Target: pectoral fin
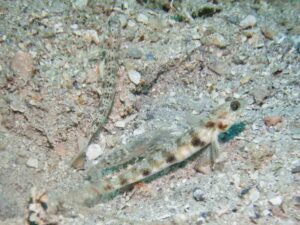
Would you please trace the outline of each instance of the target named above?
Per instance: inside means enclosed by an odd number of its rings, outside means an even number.
[[[219,148],[220,150],[219,144],[217,138],[213,138],[212,143],[211,141],[210,157],[210,162],[212,169],[214,165],[219,154]]]

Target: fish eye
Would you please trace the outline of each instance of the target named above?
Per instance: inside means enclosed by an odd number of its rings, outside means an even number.
[[[237,111],[240,107],[240,102],[238,101],[232,101],[230,105],[231,110],[233,111]]]

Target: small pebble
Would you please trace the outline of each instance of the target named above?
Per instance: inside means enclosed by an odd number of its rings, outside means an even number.
[[[282,208],[277,206],[273,206],[271,209],[272,215],[275,217],[283,218],[287,216],[286,215],[282,209]]]
[[[247,38],[251,38],[258,35],[259,32],[260,34],[260,30],[256,28],[252,28],[254,29],[249,29],[245,30],[242,32]]]
[[[260,192],[255,188],[254,188],[250,190],[249,193],[249,198],[251,202],[256,202],[260,197]]]
[[[256,169],[262,168],[268,160],[268,158],[272,157],[274,153],[272,149],[266,145],[263,145],[255,144],[252,143],[248,145],[249,153],[249,155],[253,164]]]
[[[296,135],[298,134],[294,135],[293,134],[292,139],[296,140],[300,140],[300,135]]]
[[[294,169],[293,167],[291,172],[294,173],[292,174],[299,173],[300,171],[300,165],[295,166]]]
[[[72,1],[72,4],[75,9],[82,9],[86,7],[88,3],[88,0],[76,0]]]
[[[205,200],[204,195],[201,189],[197,188],[193,191],[193,196],[196,201],[204,201]]]
[[[252,77],[250,76],[246,76],[244,77],[240,80],[241,85],[242,84],[243,85],[249,83],[252,79]]]
[[[128,8],[128,3],[127,2],[123,2],[121,6],[123,10],[129,9]]]
[[[121,15],[119,18],[120,24],[122,28],[125,28],[127,26],[128,20],[128,16],[124,15]]]
[[[143,14],[139,14],[137,18],[137,21],[144,24],[148,24],[149,21],[147,16]]]
[[[239,174],[234,174],[232,175],[233,183],[237,189],[238,187],[239,189],[241,181],[240,176]]]
[[[205,211],[204,212],[200,212],[200,217],[204,218],[204,219],[208,218],[211,214],[211,212]]]
[[[282,204],[283,200],[282,196],[277,196],[273,198],[268,201],[274,206],[280,206]]]
[[[227,63],[227,62],[220,60],[215,60],[211,62],[207,65],[209,69],[216,73],[220,75],[222,74],[223,75],[227,75],[230,67],[229,66]]]
[[[38,160],[35,158],[29,158],[27,161],[26,165],[31,168],[38,168]]]
[[[146,56],[147,60],[156,60],[156,59],[155,55],[151,52],[147,53]]]
[[[132,47],[133,48],[128,48],[127,52],[127,56],[134,59],[140,59],[143,55],[142,51],[140,49]]]
[[[78,24],[73,24],[69,27],[74,30],[78,29],[79,25],[78,27]]]
[[[57,143],[56,145],[55,143],[54,149],[57,154],[61,157],[65,157],[66,156],[68,152],[65,145],[62,143]]]
[[[101,61],[101,63],[96,65],[94,68],[90,68],[86,73],[86,78],[85,83],[89,84],[96,83],[99,79],[102,73],[101,74],[102,67],[101,69],[102,63]]]
[[[96,44],[99,44],[100,42],[100,40],[96,30],[87,30],[83,31],[82,35],[85,40],[89,43],[93,43],[92,42]]]
[[[270,210],[268,209],[267,209],[263,211],[262,214],[264,216],[271,216],[272,214]]]
[[[220,154],[216,160],[216,163],[223,163],[227,161],[228,159],[228,153],[227,152],[224,152],[220,153]]]
[[[268,127],[277,125],[277,124],[282,122],[282,117],[280,116],[268,116],[264,118],[264,122],[267,127],[268,125]]]
[[[188,216],[182,213],[177,214],[174,218],[174,220],[175,224],[182,224],[185,222],[183,221],[187,221],[188,218],[186,217]]]
[[[196,165],[194,168],[196,171],[205,175],[210,174],[212,171],[210,166],[209,165],[205,166],[200,165]]]
[[[261,30],[264,36],[269,39],[271,40],[275,39],[276,35],[277,37],[278,31],[274,26],[266,26],[268,25],[261,27]]]
[[[241,21],[239,25],[242,29],[251,28],[255,26],[257,21],[255,16],[251,15],[249,15]]]
[[[98,158],[103,152],[103,151],[99,145],[97,144],[91,144],[90,146],[89,144],[86,154],[86,156],[88,160],[94,160]]]
[[[124,120],[120,120],[122,121],[117,121],[115,124],[116,127],[121,128],[125,128],[126,124]]]
[[[140,83],[141,79],[141,75],[138,71],[134,70],[130,70],[129,72],[128,70],[128,74],[130,81],[131,79],[131,82],[137,85]]]
[[[20,51],[16,53],[12,60],[11,65],[12,70],[18,75],[23,76],[29,78],[30,75],[32,75],[34,67],[33,62],[33,60],[30,54],[26,52],[25,52]]]
[[[255,102],[259,105],[263,105],[265,101],[265,99],[267,99],[270,95],[271,94],[267,87],[263,85],[257,85],[257,87],[253,87],[255,88],[251,91],[252,96],[253,95]]]
[[[225,40],[224,36],[223,36],[220,34],[214,34],[209,37],[210,41],[210,45],[211,44],[215,46],[221,48],[225,48],[228,44],[229,43]]]
[[[64,31],[63,28],[63,24],[59,22],[60,23],[55,24],[53,28],[54,32],[57,33],[62,33]]]
[[[257,219],[261,218],[261,212],[260,208],[256,205],[253,205],[253,211],[249,212],[250,214],[250,218],[253,223],[257,224]]]
[[[132,20],[128,20],[127,25],[129,26],[127,27],[134,28],[136,26],[136,22],[135,22]]]
[[[84,169],[84,167],[86,156],[84,153],[82,153],[74,159],[73,160],[71,164],[71,166],[77,170]]]
[[[0,151],[5,150],[8,145],[9,142],[6,134],[5,133],[0,131]]]
[[[294,200],[296,206],[300,206],[300,196],[296,196],[295,195]]]

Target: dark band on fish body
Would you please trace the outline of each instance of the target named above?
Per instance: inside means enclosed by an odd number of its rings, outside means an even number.
[[[127,179],[121,176],[120,178],[119,176],[120,184],[123,185],[124,185],[128,183]]]
[[[208,121],[205,125],[206,128],[213,128],[215,125],[215,123],[211,121]]]
[[[113,188],[113,186],[112,185],[108,183],[109,184],[106,184],[104,188],[106,191],[114,189]]]
[[[220,130],[226,130],[228,127],[228,125],[221,122],[220,121],[217,125]]]
[[[143,176],[147,176],[150,175],[151,171],[151,170],[147,168],[148,169],[143,169],[142,172]]]
[[[171,154],[167,156],[166,161],[168,163],[172,163],[176,161],[176,158],[174,154]]]
[[[99,196],[101,195],[101,193],[96,187],[92,186],[90,186],[90,190],[95,193]]]
[[[191,140],[191,142],[192,146],[196,147],[203,146],[206,144],[205,142],[201,140],[198,136],[193,136]]]

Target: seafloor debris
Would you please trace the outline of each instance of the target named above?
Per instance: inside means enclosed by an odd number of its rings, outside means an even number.
[[[57,225],[59,224],[57,218],[56,219],[54,215],[49,215],[47,211],[48,207],[48,196],[46,192],[44,191],[37,192],[36,188],[35,187],[31,189],[31,195],[28,206],[26,215],[26,219],[25,224],[28,225]]]

